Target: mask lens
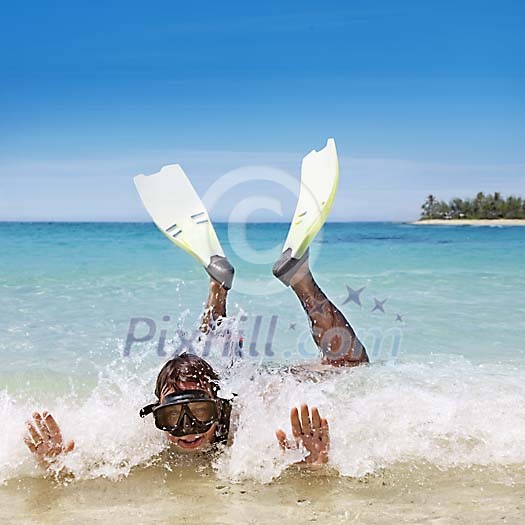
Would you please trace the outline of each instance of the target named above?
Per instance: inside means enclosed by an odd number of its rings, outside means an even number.
[[[160,428],[165,427],[172,427],[176,426],[180,416],[182,409],[182,405],[173,405],[169,406],[158,408],[154,413],[156,426]]]
[[[216,404],[212,401],[201,401],[197,402],[192,402],[188,403],[188,408],[193,416],[196,420],[202,423],[207,422],[217,418],[217,409]]]

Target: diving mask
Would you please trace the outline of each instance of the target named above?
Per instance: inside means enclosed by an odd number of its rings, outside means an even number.
[[[161,403],[150,404],[140,410],[140,416],[145,417],[153,412],[156,427],[176,437],[195,434],[204,434],[220,419],[223,400],[219,398],[212,398],[207,392],[199,390],[186,390],[174,392],[166,396]]]

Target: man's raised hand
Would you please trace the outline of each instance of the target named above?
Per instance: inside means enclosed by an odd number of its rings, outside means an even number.
[[[310,417],[310,411],[308,405],[302,403],[300,415],[297,408],[292,408],[290,414],[290,419],[293,437],[295,442],[295,447],[298,448],[302,445],[310,454],[304,459],[304,463],[315,465],[320,465],[328,462],[329,440],[330,442],[328,423],[326,419],[320,417],[319,411],[316,407],[312,407]],[[283,450],[290,449],[291,446],[286,434],[283,430],[278,430],[275,434],[280,445]]]
[[[60,429],[52,415],[45,410],[41,415],[38,411],[33,413],[33,420],[27,421],[27,433],[23,440],[29,449],[35,456],[39,464],[44,468],[48,468],[60,454],[71,452],[74,448],[74,441],[64,442]]]

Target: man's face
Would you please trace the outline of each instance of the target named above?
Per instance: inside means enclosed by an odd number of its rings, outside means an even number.
[[[201,451],[214,441],[215,433],[217,427],[217,423],[214,423],[208,431],[202,434],[194,434],[177,437],[166,432],[167,438],[177,451],[188,453],[195,453]],[[183,390],[202,390],[203,388],[201,384],[193,382],[182,382],[177,385],[178,391]],[[161,402],[163,402],[164,398],[175,391],[172,389],[162,393]],[[208,388],[208,394],[212,395]]]

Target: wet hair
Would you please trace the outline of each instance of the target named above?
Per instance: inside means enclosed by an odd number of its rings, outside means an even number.
[[[230,423],[231,401],[218,398],[217,393],[219,389],[219,376],[208,362],[196,355],[184,353],[167,361],[160,371],[157,378],[155,390],[155,394],[160,401],[163,394],[171,390],[175,391],[180,390],[179,383],[188,382],[196,383],[200,389],[210,392],[213,398],[219,399],[220,403],[220,417],[215,434],[215,442],[222,443],[227,441]]]
[[[155,394],[159,400],[166,391],[171,390],[179,390],[179,384],[183,382],[192,382],[198,384],[200,388],[206,391],[211,391],[213,397],[217,397],[219,375],[215,371],[210,364],[198,356],[192,354],[184,353],[167,361],[159,373],[156,382]]]

